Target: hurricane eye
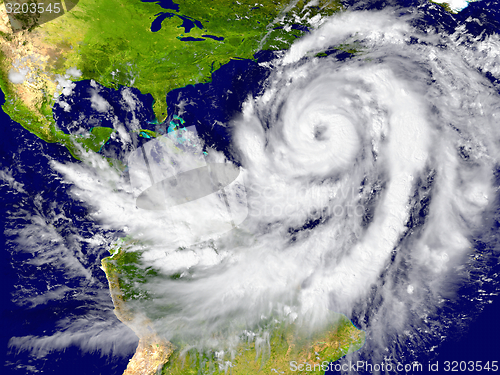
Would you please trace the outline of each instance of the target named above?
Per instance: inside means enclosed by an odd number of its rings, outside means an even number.
[[[323,125],[317,125],[314,127],[314,131],[313,136],[314,134],[314,139],[319,141],[323,141],[328,139],[328,133],[327,135],[328,130],[327,126]]]

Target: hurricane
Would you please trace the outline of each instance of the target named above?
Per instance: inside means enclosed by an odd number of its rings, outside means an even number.
[[[208,142],[193,126],[169,133],[142,146],[125,137],[121,139],[127,173],[99,157],[89,154],[82,163],[49,161],[53,172],[69,187],[70,195],[88,209],[87,219],[100,229],[91,239],[72,237],[76,241],[112,251],[120,246],[125,252],[139,253],[143,270],[154,270],[155,277],[147,278],[136,289],[148,297],[129,301],[138,323],[147,318],[156,332],[167,340],[227,351],[245,331],[266,339],[267,325],[271,319],[295,322],[311,330],[324,326],[332,312],[344,314],[367,334],[364,348],[350,357],[388,364],[413,361],[438,349],[448,336],[470,323],[497,293],[499,278],[492,276],[492,266],[498,258],[498,166],[500,159],[500,99],[498,85],[487,76],[499,77],[500,40],[497,34],[472,36],[461,26],[451,33],[422,24],[418,12],[403,7],[380,10],[349,10],[321,20],[316,28],[262,65],[268,72],[257,93],[249,93],[238,112],[224,126],[231,139],[231,147],[223,150]],[[154,184],[185,172],[214,165],[229,165],[238,172],[225,183],[188,202],[159,209],[138,206],[137,197]],[[70,321],[64,331],[50,336],[11,339],[12,348],[35,350],[60,348],[60,335],[81,345],[104,351],[128,340],[112,335],[100,342],[90,339],[94,333],[120,330],[104,318],[98,322],[90,320],[78,339],[79,320]],[[38,251],[36,256],[89,280],[93,277],[75,254],[58,256]],[[41,224],[31,217],[22,233],[38,231]],[[48,228],[35,247],[57,240]],[[463,292],[465,285],[477,285],[480,294]],[[172,182],[164,191],[190,190]],[[43,294],[49,300],[66,291],[60,290]],[[463,301],[473,302],[473,308],[459,309]],[[96,256],[92,272],[100,272]]]

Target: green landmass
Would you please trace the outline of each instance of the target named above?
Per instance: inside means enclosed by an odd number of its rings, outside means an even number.
[[[221,356],[212,352],[200,354],[195,348],[181,354],[181,350],[175,349],[168,362],[163,366],[162,375],[230,374],[237,375],[260,374],[292,374],[296,373],[323,374],[328,363],[336,361],[346,355],[358,350],[365,344],[365,333],[354,326],[351,321],[344,316],[335,313],[335,321],[313,335],[300,332],[294,324],[274,327],[269,342],[257,349],[255,340],[238,345],[234,359],[227,353]],[[301,363],[305,371],[296,371]]]
[[[333,362],[348,354],[358,350],[365,344],[365,333],[357,328],[344,315],[332,313],[332,322],[313,334],[301,330],[294,324],[277,324],[271,331],[269,342],[260,346],[253,340],[239,344],[236,349],[236,353],[233,359],[227,352],[222,356],[212,352],[201,353],[194,348],[184,352],[179,349],[175,349],[168,362],[163,366],[162,375],[181,375],[230,374],[236,375],[263,374],[293,374],[299,372],[296,368],[301,364],[308,374],[324,374],[329,362]]]
[[[269,333],[269,340],[262,346],[256,345],[255,338],[242,337],[233,354],[226,353],[222,355],[213,351],[200,352],[197,348],[189,348],[190,343],[172,342],[175,349],[162,369],[162,374],[176,375],[207,374],[225,374],[230,362],[231,375],[244,375],[261,373],[268,374],[275,370],[279,373],[292,374],[290,363],[309,365],[311,370],[306,372],[313,374],[323,374],[325,365],[361,348],[365,341],[365,333],[357,328],[343,315],[330,312],[330,322],[312,332],[293,323],[280,321],[272,317],[262,324],[260,329]],[[114,295],[120,295],[120,301],[115,300],[115,307],[122,310],[116,315],[131,322],[135,313],[145,313],[147,319],[154,322],[156,316],[150,316],[147,308],[136,311],[126,302],[143,301],[147,307],[147,301],[154,299],[143,286],[149,280],[165,277],[176,279],[179,275],[161,275],[151,267],[145,268],[141,263],[141,252],[131,250],[133,246],[144,244],[126,236],[111,252],[111,256],[103,259],[102,264]],[[166,314],[169,306],[165,306]]]
[[[430,0],[429,0],[430,2],[435,4],[441,7],[448,12],[453,14],[457,14],[457,12],[453,11],[448,3],[444,2],[438,2]]]
[[[81,150],[88,152],[98,152],[115,130],[103,127],[95,127],[85,134],[68,135],[56,128],[52,115],[55,95],[59,90],[55,78],[65,75],[70,68],[78,68],[82,73],[80,77],[69,77],[72,81],[92,79],[107,87],[117,89],[122,86],[130,86],[154,97],[154,111],[159,123],[167,117],[166,95],[171,90],[193,84],[210,81],[212,73],[232,59],[253,59],[255,53],[261,50],[285,50],[298,38],[304,35],[304,27],[311,27],[308,21],[318,16],[327,16],[342,9],[341,2],[320,0],[312,7],[309,1],[300,0],[294,3],[285,0],[239,1],[217,0],[188,0],[181,2],[179,11],[165,10],[154,2],[144,3],[139,0],[80,0],[77,6],[63,16],[39,25],[31,19],[21,19],[29,27],[15,34],[4,27],[0,29],[0,86],[6,97],[3,109],[14,121],[47,142],[57,142],[67,147],[74,157],[79,158]],[[364,333],[355,328],[344,316],[314,335],[301,333],[294,324],[274,327],[270,330],[270,351],[258,356],[254,341],[239,344],[235,358],[231,360],[232,374],[270,373],[273,368],[288,373],[290,361],[315,364],[319,361],[334,361],[352,351],[359,349],[364,344]],[[162,277],[153,268],[146,268],[141,264],[139,252],[128,251],[134,240],[127,237],[102,264],[109,282],[118,316],[125,322],[132,321],[134,313],[126,303],[130,301],[148,300],[152,298],[142,286],[151,278]],[[166,374],[221,373],[220,361],[229,359],[216,357],[215,353],[183,352],[184,345],[177,343],[177,349],[161,371]],[[13,84],[7,78],[13,63],[34,55],[36,62],[31,64],[34,79],[31,83]],[[171,12],[174,16],[165,18],[159,31],[151,32],[151,24],[160,12]],[[199,21],[203,26],[187,30],[180,16]],[[157,136],[154,132],[142,129],[140,135],[147,138]],[[357,46],[339,46],[350,53],[357,53]],[[203,41],[182,41],[185,37],[204,39]],[[224,40],[215,40],[202,35],[211,35]],[[169,275],[174,279],[180,275]]]
[[[234,58],[252,59],[258,50],[286,50],[296,38],[304,34],[301,30],[291,29],[292,24],[310,27],[309,20],[318,15],[327,16],[343,8],[339,0],[328,1],[320,0],[313,6],[308,6],[309,2],[301,0],[292,5],[286,0],[239,1],[217,0],[188,0],[179,2],[180,11],[166,10],[153,2],[144,3],[139,0],[80,0],[77,6],[58,18],[40,25],[33,24],[26,30],[15,34],[2,31],[0,35],[0,45],[4,45],[3,51],[7,51],[11,44],[16,47],[33,41],[34,51],[47,58],[37,77],[38,87],[34,89],[28,87],[37,98],[31,103],[21,95],[19,84],[12,84],[6,77],[17,55],[0,55],[1,84],[8,102],[2,107],[15,121],[47,142],[61,142],[75,155],[74,141],[56,129],[52,116],[52,107],[56,90],[55,79],[57,75],[63,76],[68,69],[76,67],[83,75],[72,80],[94,80],[107,87],[133,86],[145,94],[151,94],[154,99],[154,111],[158,121],[163,121],[167,115],[166,94],[173,89],[210,80],[213,72]],[[97,132],[84,142],[77,140],[90,150],[98,150],[105,137],[105,131]],[[168,12],[174,15],[164,20],[159,31],[151,32],[151,24],[160,12]],[[179,17],[186,17],[200,22],[203,27],[194,27],[190,30],[183,26],[184,20]],[[181,41],[187,37],[205,39],[202,41]],[[213,35],[224,40],[215,40],[202,35]]]
[[[144,268],[140,262],[141,253],[136,251],[126,251],[132,246],[139,242],[127,237],[121,240],[121,245],[112,250],[110,257],[103,258],[101,262],[106,271],[108,280],[115,280],[114,288],[120,290],[121,299],[125,302],[133,300],[144,300],[150,298],[149,293],[141,288],[141,285],[145,283],[149,278],[159,277],[159,274],[152,268]]]
[[[14,121],[21,124],[26,128],[42,138],[47,142],[52,143],[58,142],[67,147],[70,152],[75,158],[79,158],[80,152],[77,146],[78,144],[82,146],[83,150],[98,152],[114,131],[114,129],[103,127],[95,127],[86,135],[69,135],[53,126],[52,112],[51,107],[48,101],[42,102],[40,106],[40,112],[43,116],[38,116],[29,109],[24,102],[15,95],[5,83],[7,78],[5,72],[0,71],[0,86],[6,97],[6,101],[2,108],[9,116]]]

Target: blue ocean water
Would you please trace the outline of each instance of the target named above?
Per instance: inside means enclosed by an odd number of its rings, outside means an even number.
[[[59,98],[59,102],[70,106],[71,110],[67,111],[64,106],[56,103],[53,108],[53,116],[59,129],[68,134],[82,133],[82,135],[90,131],[95,127],[104,127],[118,129],[122,127],[132,139],[129,145],[129,150],[134,149],[147,140],[139,130],[156,130],[158,126],[153,109],[154,100],[151,94],[142,94],[138,89],[124,86],[117,89],[107,88],[90,80],[82,80],[75,83],[70,96],[66,96],[62,94]],[[126,156],[121,147],[125,146],[118,131],[113,137],[108,139],[99,152],[106,157],[119,158]],[[105,101],[104,108],[97,110],[91,99],[97,95]],[[124,99],[124,94],[134,101],[133,109]],[[85,114],[84,120],[80,117]]]
[[[228,125],[235,115],[239,114],[244,101],[248,95],[257,96],[262,91],[264,82],[270,73],[269,69],[263,67],[259,64],[270,60],[276,55],[270,50],[256,53],[255,60],[234,59],[213,72],[211,82],[186,86],[181,88],[170,91],[167,95],[167,100],[169,119],[177,115],[182,117],[185,121],[185,126],[195,125],[198,133],[204,140],[207,145],[225,153],[228,158],[238,164],[237,153],[232,149],[230,128]]]
[[[53,108],[53,115],[59,128],[68,134],[74,133],[79,129],[83,127],[89,130],[94,127],[99,126],[113,128],[115,119],[119,119],[129,131],[134,130],[137,122],[142,129],[149,129],[154,130],[153,122],[156,118],[152,107],[154,100],[151,94],[143,94],[136,88],[121,87],[117,90],[105,87],[90,80],[84,80],[76,82],[70,96],[60,95],[59,100],[64,102],[70,106],[71,110],[67,111],[63,106],[56,104]],[[106,110],[97,110],[93,105],[91,99],[95,95],[97,95],[106,101]],[[133,97],[137,98],[135,107],[131,108],[124,100],[123,96],[125,93]],[[82,122],[79,117],[81,113],[85,113],[85,122]]]
[[[426,347],[433,349],[415,356],[420,351],[410,345],[403,350],[402,357],[394,359],[403,365],[412,365],[398,372],[409,374],[447,374],[455,372],[472,374],[495,373],[492,369],[493,361],[500,367],[500,352],[496,343],[500,334],[500,302],[498,285],[480,285],[488,289],[484,294],[492,294],[488,299],[492,302],[478,307],[478,283],[465,284],[459,291],[457,299],[448,301],[442,309],[435,314],[442,319],[442,324],[447,327],[449,336],[440,341],[426,343]],[[352,9],[366,10],[383,9],[390,5],[419,8],[419,15],[412,24],[423,31],[432,28],[441,33],[451,34],[460,26],[465,28],[464,33],[473,38],[481,40],[489,35],[500,33],[500,2],[496,0],[472,2],[460,14],[452,15],[428,2],[411,1],[375,1],[371,2],[361,1],[348,1]],[[475,246],[483,255],[481,261],[473,266],[479,273],[489,270],[483,277],[497,279],[500,272],[500,264],[496,253],[499,247],[500,221],[500,209],[490,228],[486,228],[485,234],[475,240]],[[367,342],[357,355],[349,355],[336,362],[348,369],[355,359],[374,365],[369,349],[372,338],[367,337]],[[368,313],[360,311],[358,315],[352,317],[353,323],[357,326],[368,318]],[[493,83],[498,84],[498,79],[486,72],[485,76]],[[361,374],[380,373],[372,369],[357,371]],[[373,309],[377,309],[376,290],[373,290]],[[346,372],[329,370],[324,374],[338,374]],[[396,341],[390,344],[405,347],[406,343]],[[424,218],[421,213],[416,215],[416,223]],[[489,363],[490,370],[480,369],[479,365],[484,366]],[[416,362],[422,365],[421,369],[413,366]],[[497,206],[500,207],[500,194],[497,198]],[[462,315],[464,320],[456,319]],[[500,179],[496,179],[500,186]]]
[[[113,322],[111,298],[102,312],[92,308],[92,303],[69,294],[61,301],[33,307],[16,305],[12,296],[19,292],[16,286],[25,282],[42,289],[45,278],[49,277],[54,283],[66,285],[72,289],[90,296],[107,293],[107,283],[103,273],[96,266],[96,259],[106,256],[105,249],[81,249],[87,260],[82,260],[82,265],[88,265],[94,283],[70,277],[46,265],[36,266],[28,264],[29,254],[16,252],[11,237],[2,230],[0,234],[1,257],[0,288],[2,325],[0,350],[7,365],[0,372],[7,374],[27,374],[27,366],[32,366],[49,374],[122,374],[130,357],[104,355],[100,352],[82,351],[78,345],[70,345],[66,349],[46,354],[43,358],[33,358],[28,351],[17,352],[8,346],[9,338],[33,335],[47,335],[58,331],[57,323],[62,316],[102,319],[121,326],[117,319]],[[6,183],[0,187],[2,228],[21,228],[24,218],[11,218],[12,207],[20,207],[44,217],[65,237],[75,234],[85,237],[107,234],[87,217],[87,208],[72,200],[67,187],[54,178],[56,174],[50,167],[50,161],[75,162],[63,146],[43,142],[0,112],[2,135],[0,142],[0,165],[3,170],[9,170],[16,181],[22,183],[26,194],[19,193]],[[196,125],[199,133],[209,145],[223,152],[238,164],[237,153],[232,149],[230,129],[226,125],[239,110],[248,93],[258,96],[269,71],[257,64],[272,59],[272,53],[260,53],[255,60],[233,60],[214,72],[212,83],[191,85],[171,91],[167,96],[170,116],[181,115],[185,122],[185,126]],[[408,354],[408,358],[419,361],[424,365],[424,373],[445,373],[445,361],[500,361],[500,355],[496,345],[500,332],[500,299],[492,296],[493,302],[477,313],[474,323],[450,327],[451,337],[433,354],[413,358]],[[451,16],[440,10],[426,12],[416,23],[424,27],[432,25],[442,31],[451,33],[459,23],[464,23],[471,36],[498,32],[500,28],[500,7],[498,1],[483,1],[472,4],[457,16]],[[482,263],[476,266],[489,270],[490,276],[499,277],[500,268],[493,252],[500,225],[496,220],[489,233],[475,242],[484,255]],[[476,311],[475,289],[466,287],[460,291],[461,298],[451,302],[442,311],[443,321],[447,316],[464,311]],[[77,83],[76,92],[82,95],[71,105],[80,106],[80,111],[91,113],[88,97],[88,82]],[[76,119],[56,107],[55,112],[60,127],[69,133],[75,130],[71,126]],[[51,202],[59,203],[72,223],[50,217],[53,207],[49,207]],[[352,4],[358,8],[376,9],[387,6],[386,1]],[[146,110],[141,118],[143,124],[151,121],[147,98],[143,98]],[[117,103],[115,114],[125,122],[128,115]],[[95,112],[95,117],[104,126],[112,127],[110,120]],[[114,103],[119,101],[112,96],[117,92],[104,90],[107,101]],[[102,152],[114,156],[113,142],[109,142]],[[353,320],[355,324],[366,318],[361,311]],[[361,350],[361,358],[370,361],[370,353]],[[427,366],[438,363],[438,371],[430,372]],[[481,24],[477,22],[464,22],[470,17],[480,20]],[[136,348],[131,342],[128,352],[130,356]],[[188,104],[181,108],[179,103],[188,98]],[[348,363],[351,357],[347,356],[338,363]],[[340,61],[349,55],[338,53]],[[42,201],[41,205],[35,204],[36,198]],[[0,103],[4,101],[3,94],[0,94]],[[165,7],[174,6],[167,1]]]
[[[92,281],[66,274],[63,270],[51,267],[50,262],[35,266],[28,262],[34,255],[19,250],[15,230],[27,224],[31,216],[39,216],[60,233],[68,248],[75,244],[70,242],[73,235],[88,238],[96,235],[109,236],[96,223],[89,219],[87,208],[74,201],[69,192],[70,186],[61,183],[49,162],[77,163],[63,146],[44,142],[11,120],[5,113],[1,112],[0,123],[3,135],[0,141],[0,167],[22,186],[24,193],[16,191],[8,182],[1,186],[2,211],[1,215],[2,227],[11,233],[2,232],[0,245],[2,249],[2,312],[2,362],[6,365],[2,373],[22,374],[42,369],[45,374],[122,374],[138,343],[132,340],[119,354],[103,354],[98,350],[83,350],[77,343],[65,345],[61,349],[39,355],[31,353],[29,343],[24,351],[8,342],[14,337],[49,337],[66,328],[60,326],[61,317],[71,320],[86,319],[105,320],[109,326],[123,326],[112,314],[113,307],[104,273],[98,267],[100,259],[108,255],[105,248],[88,248],[80,240],[78,246],[85,257],[79,261],[92,274]],[[54,117],[59,128],[69,134],[85,132],[96,126],[113,127],[115,118],[129,131],[137,130],[130,124],[133,117],[140,120],[141,128],[167,131],[168,121],[174,119],[179,101],[188,96],[191,100],[183,115],[183,126],[196,125],[200,134],[208,144],[224,152],[230,157],[234,156],[230,147],[230,132],[223,125],[241,110],[241,104],[248,94],[260,94],[261,86],[269,71],[259,66],[257,62],[268,61],[275,55],[270,52],[263,52],[256,55],[256,60],[233,60],[215,72],[211,83],[194,85],[170,92],[168,98],[170,118],[163,124],[153,124],[152,98],[132,89],[138,100],[135,112],[127,110],[122,99],[123,88],[114,91],[86,81],[76,82],[71,96],[60,96],[60,101],[70,104],[72,111],[66,111],[58,103],[54,107]],[[64,285],[73,291],[61,300],[42,303],[34,307],[19,304],[19,288],[43,291],[46,285],[56,286]],[[104,156],[119,157],[122,144],[118,137],[108,141],[101,151]],[[109,110],[105,113],[92,108],[90,98],[97,85],[99,95],[109,103]],[[92,305],[91,299],[103,294],[108,297],[104,305]],[[20,209],[30,212],[24,217],[13,217],[12,213]],[[80,118],[81,113],[87,114],[84,122]],[[141,137],[135,136],[135,142],[141,141]],[[227,95],[228,90],[236,94]],[[4,102],[3,92],[0,102]],[[63,217],[55,218],[59,213]]]
[[[98,267],[99,259],[107,255],[105,249],[88,248],[82,241],[77,246],[81,252],[80,264],[88,270],[90,277],[69,274],[50,262],[32,263],[33,258],[40,255],[34,253],[35,249],[26,244],[19,244],[13,231],[20,230],[35,216],[42,219],[59,233],[69,250],[75,237],[90,238],[97,234],[106,235],[87,215],[87,209],[73,200],[68,191],[69,186],[62,184],[56,173],[50,166],[50,161],[75,162],[64,146],[44,142],[11,120],[4,112],[0,110],[0,125],[2,133],[0,140],[0,169],[23,187],[21,191],[4,179],[0,187],[0,258],[0,305],[1,313],[0,374],[24,374],[41,371],[48,374],[121,374],[125,369],[129,358],[135,350],[136,342],[123,349],[122,355],[112,356],[95,351],[82,350],[75,340],[59,350],[46,353],[42,356],[33,355],[30,351],[8,346],[12,337],[49,336],[66,329],[60,322],[82,322],[82,329],[93,324],[90,320],[104,321],[107,328],[123,326],[112,313],[113,307],[105,275]],[[34,291],[46,291],[48,287],[66,286],[68,290],[62,298],[56,301],[50,300],[32,307],[24,303],[23,293],[32,295]],[[37,250],[49,252],[54,250],[58,257],[71,259],[72,255],[57,251],[54,244],[54,249],[46,248]],[[4,95],[0,91],[0,103],[5,103]],[[27,215],[17,215],[18,211],[24,211]],[[92,299],[98,299],[100,303],[94,303]],[[32,233],[36,237],[42,233]]]

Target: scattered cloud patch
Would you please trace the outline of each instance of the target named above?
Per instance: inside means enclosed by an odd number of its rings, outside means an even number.
[[[60,100],[57,102],[60,107],[63,108],[64,111],[67,112],[71,111],[71,106],[69,105],[70,104],[64,101]]]
[[[57,75],[56,78],[57,86],[56,90],[55,97],[57,97],[61,94],[67,96],[71,95],[76,85],[67,76]]]
[[[69,75],[75,78],[78,78],[82,76],[82,71],[76,68],[77,67],[73,67],[68,69],[67,68],[66,75]]]
[[[110,106],[108,102],[101,96],[100,96],[96,90],[92,90],[91,95],[90,102],[91,100],[91,107],[96,110],[100,112],[106,112],[109,110]]]
[[[30,72],[30,68],[23,68],[19,69],[11,68],[8,74],[8,78],[12,83],[17,84],[23,83],[26,78],[26,75]]]

